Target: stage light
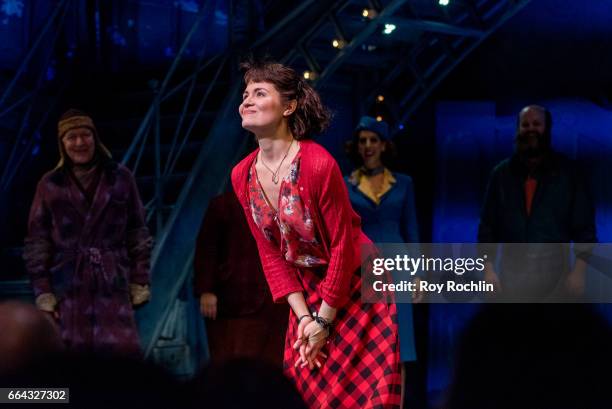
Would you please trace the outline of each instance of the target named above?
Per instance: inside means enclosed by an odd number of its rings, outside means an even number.
[[[385,98],[384,97],[383,95],[378,95],[377,97],[377,101],[379,102],[383,102]]]
[[[398,128],[400,129],[398,130],[403,130],[404,129],[404,125],[403,124],[399,124]]]
[[[444,6],[448,6],[450,1],[451,0],[439,0],[439,5]]]
[[[309,80],[315,80],[317,76],[316,72],[310,71],[306,70],[308,71],[304,71],[303,74],[304,79]]]
[[[378,12],[374,9],[363,9],[362,13],[362,17],[366,18],[371,19],[375,18],[378,14]]]
[[[376,117],[376,121],[380,122],[383,121],[383,117],[379,115],[379,116]]]
[[[383,34],[389,35],[390,34],[396,29],[396,25],[392,24],[385,24],[385,27],[383,31]]]
[[[333,47],[338,49],[342,49],[344,47],[345,43],[343,40],[335,39],[333,39],[332,44]]]

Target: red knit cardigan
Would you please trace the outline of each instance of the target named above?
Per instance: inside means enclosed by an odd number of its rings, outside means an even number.
[[[346,186],[339,168],[333,157],[321,146],[310,140],[300,141],[301,158],[298,185],[303,202],[309,208],[315,227],[321,236],[323,248],[329,261],[326,273],[318,288],[319,294],[331,307],[339,308],[348,300],[351,277],[360,265],[360,245],[372,243],[361,230],[361,220],[351,207]],[[254,222],[249,204],[248,191],[248,173],[260,149],[257,149],[235,166],[232,172],[232,184],[239,200],[242,205],[252,233],[256,240],[264,272],[275,302],[281,302],[289,293],[304,291],[297,276],[297,267],[285,260],[279,248],[266,239]]]

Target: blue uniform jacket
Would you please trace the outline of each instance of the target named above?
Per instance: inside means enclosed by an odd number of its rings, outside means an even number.
[[[344,178],[348,187],[349,195],[353,208],[362,217],[362,231],[375,243],[417,243],[419,239],[414,190],[412,180],[408,175],[393,173],[396,181],[391,186],[390,190],[383,195],[378,205],[359,190],[357,184],[349,177]],[[408,303],[397,303],[401,361],[416,361],[412,304]]]

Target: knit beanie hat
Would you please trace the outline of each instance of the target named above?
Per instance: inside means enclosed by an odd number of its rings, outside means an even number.
[[[87,128],[91,130],[94,136],[95,144],[95,156],[99,155],[107,159],[111,159],[112,156],[109,150],[104,146],[100,140],[95,126],[91,117],[82,111],[75,109],[68,109],[60,118],[58,124],[58,140],[60,156],[60,159],[55,169],[62,167],[69,161],[62,142],[62,139],[68,131],[79,128]]]

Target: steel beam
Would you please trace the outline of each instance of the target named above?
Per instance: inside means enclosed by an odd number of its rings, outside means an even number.
[[[398,29],[412,30],[416,30],[450,35],[454,35],[468,37],[481,37],[486,33],[479,29],[459,26],[436,21],[428,20],[411,19],[395,16],[386,19],[386,22],[396,25]]]
[[[317,86],[321,86],[325,81],[329,79],[338,68],[349,58],[353,51],[366,41],[386,19],[393,15],[393,13],[407,1],[405,0],[393,0],[374,18],[370,21],[364,29],[339,51],[337,56],[329,63],[315,82]]]

